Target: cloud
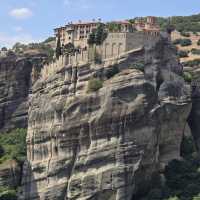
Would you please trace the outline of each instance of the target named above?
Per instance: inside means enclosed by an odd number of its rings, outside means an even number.
[[[4,46],[11,47],[16,43],[19,42],[25,44],[31,43],[34,42],[38,42],[41,40],[37,40],[32,37],[33,36],[27,33],[21,33],[14,35],[10,35],[0,32],[0,47]]]
[[[28,8],[16,8],[12,10],[9,12],[9,14],[10,16],[15,18],[18,19],[26,19],[32,16],[33,14],[33,12]]]

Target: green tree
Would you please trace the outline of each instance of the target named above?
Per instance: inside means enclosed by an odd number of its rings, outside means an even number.
[[[95,31],[91,31],[93,32],[89,35],[88,44],[91,45],[95,44]]]
[[[95,30],[89,35],[88,44],[91,45],[95,45],[93,44],[100,45],[104,42],[103,41],[107,38],[107,31],[105,29],[105,25],[101,24],[99,24],[96,30]]]
[[[56,49],[56,58],[58,59],[61,54],[62,56],[61,44],[60,37],[58,37]]]
[[[75,50],[76,50],[73,44],[71,43],[66,44],[63,48],[63,52],[66,54],[70,54],[70,55],[74,54]]]
[[[106,38],[107,36],[107,32],[105,30],[105,26],[103,24],[99,24],[95,33],[95,41],[96,45],[101,45]]]

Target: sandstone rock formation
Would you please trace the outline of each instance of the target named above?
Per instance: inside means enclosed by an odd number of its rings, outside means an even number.
[[[171,160],[179,157],[179,149],[187,119],[191,109],[190,98],[190,91],[181,77],[182,69],[176,58],[173,47],[162,37],[159,42],[152,47],[128,53],[122,57],[101,65],[89,64],[81,66],[67,66],[46,80],[37,81],[33,88],[33,93],[30,101],[27,142],[28,147],[28,159],[24,167],[23,184],[19,199],[28,200],[36,199],[45,200],[127,200],[136,199],[135,195],[147,190],[153,173],[162,171],[163,166]],[[92,77],[96,77],[104,81],[101,89],[96,92],[87,92],[88,82]],[[119,73],[108,79],[106,74],[115,67],[119,68]],[[143,63],[144,73],[137,69],[138,63]]]
[[[20,185],[21,177],[22,174],[20,173],[22,172],[20,167],[17,162],[12,160],[13,161],[8,161],[3,164],[0,165],[0,187],[3,187],[16,188]]]
[[[28,102],[28,95],[31,88],[31,79],[32,67],[37,69],[41,68],[41,62],[42,56],[28,57],[18,57],[14,55],[10,55],[10,56],[0,59],[0,133],[8,131],[12,129],[19,128],[27,128]]]

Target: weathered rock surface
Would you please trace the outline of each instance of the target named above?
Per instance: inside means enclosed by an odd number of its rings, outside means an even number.
[[[188,119],[189,127],[190,125],[191,130],[198,152],[200,151],[200,118],[200,80],[198,79],[197,79],[193,81],[192,92],[192,109]]]
[[[20,184],[22,176],[22,172],[21,168],[17,162],[13,160],[9,161],[8,161],[3,164],[0,165],[0,187],[17,188]]]
[[[55,75],[44,81],[37,81],[33,88],[33,93],[30,101],[27,142],[28,147],[28,160],[24,166],[23,185],[20,199],[63,200],[128,200],[135,199],[135,194],[147,190],[152,174],[161,170],[163,166],[171,160],[179,157],[179,149],[188,115],[191,109],[189,88],[185,84],[181,77],[182,69],[174,55],[174,50],[166,41],[161,39],[153,48],[130,53],[115,61],[114,65],[107,64],[96,66],[92,64],[77,67],[67,66]],[[103,87],[98,92],[88,93],[87,88],[88,80],[92,77],[99,77],[104,79]],[[120,72],[111,78],[106,79],[106,72],[115,66],[119,68]],[[139,62],[144,62],[144,73],[133,68]]]
[[[0,133],[8,131],[12,129],[19,128],[27,128],[28,104],[28,95],[31,88],[31,78],[32,68],[41,68],[40,63],[41,65],[41,56],[33,58],[29,57],[29,58],[22,57],[20,58],[14,55],[12,55],[5,58],[0,58]]]

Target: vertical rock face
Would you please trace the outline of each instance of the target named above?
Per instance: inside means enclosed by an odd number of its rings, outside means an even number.
[[[172,159],[179,158],[179,149],[186,121],[191,108],[189,96],[189,91],[181,77],[182,69],[174,55],[174,49],[162,38],[154,47],[136,52],[132,52],[115,61],[115,65],[100,65],[96,66],[92,64],[77,67],[67,66],[55,75],[44,81],[38,81],[33,88],[33,92],[30,104],[29,114],[27,144],[28,152],[28,160],[24,166],[23,185],[19,199],[80,200],[132,200],[136,193],[144,192],[148,187],[153,173],[158,171]],[[92,77],[98,77],[104,80],[102,88],[96,92],[87,92],[88,80]],[[120,72],[112,77],[107,75],[116,66]],[[139,63],[144,63],[144,72],[134,69]]]
[[[38,64],[34,65],[34,61],[38,60],[41,58],[36,59],[32,58],[19,58],[13,55],[5,58],[0,59],[0,132],[5,132],[17,128],[27,128],[28,103],[28,96],[31,86],[31,77],[32,69],[35,65],[36,69]]]
[[[192,92],[192,108],[188,121],[189,125],[191,129],[192,134],[194,138],[194,141],[196,145],[198,152],[200,151],[200,119],[200,95],[199,80],[196,80],[194,84],[194,86]]]
[[[20,185],[21,177],[21,169],[18,163],[14,161],[8,161],[3,164],[0,165],[0,187],[3,187],[16,188]]]
[[[0,128],[1,132],[9,130],[15,128],[15,127],[24,128],[27,126],[27,113],[28,109],[27,104],[27,99],[29,90],[30,78],[32,67],[31,63],[24,59],[18,61],[16,56],[10,56],[0,60]]]

